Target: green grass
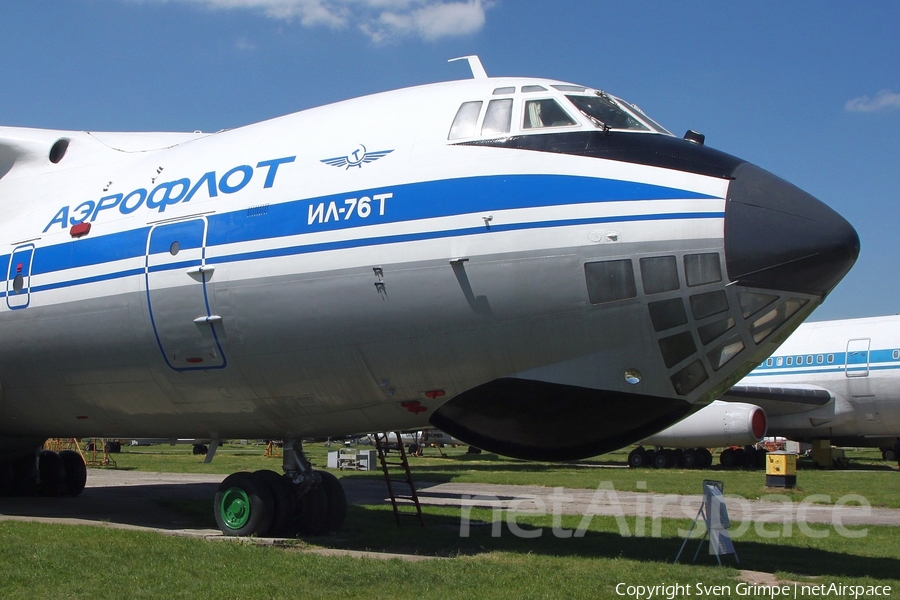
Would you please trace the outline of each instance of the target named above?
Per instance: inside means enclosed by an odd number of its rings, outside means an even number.
[[[659,585],[683,583],[726,586],[715,598],[753,598],[770,596],[739,593],[734,557],[728,556],[719,568],[703,546],[696,566],[689,564],[699,541],[690,540],[681,564],[672,564],[691,521],[667,520],[644,520],[644,535],[636,536],[638,517],[594,517],[583,537],[556,537],[551,516],[517,515],[516,522],[525,530],[541,531],[541,536],[527,539],[513,535],[504,514],[499,537],[492,537],[492,511],[472,509],[470,536],[460,537],[461,510],[450,507],[425,507],[427,528],[418,527],[413,520],[398,528],[389,506],[350,506],[344,531],[338,536],[290,540],[278,546],[264,546],[248,541],[211,541],[97,527],[0,522],[0,590],[4,599],[49,597],[76,598],[397,598],[615,598],[615,585]],[[696,494],[702,478],[720,478],[726,481],[726,492],[754,497],[763,492],[763,471],[731,471],[632,470],[615,467],[624,465],[625,451],[574,464],[524,463],[490,455],[468,456],[454,449],[446,459],[431,449],[424,458],[413,458],[416,480],[533,484],[590,488],[607,479],[620,491],[635,490],[641,480],[649,491]],[[793,527],[787,536],[767,537],[765,532],[777,529],[771,523],[765,530],[752,526],[735,539],[741,567],[777,574],[782,580],[847,585],[889,585],[900,591],[900,561],[895,527],[867,527],[865,538],[844,538],[831,530],[826,538],[808,537]],[[191,453],[190,446],[125,447],[115,458],[119,468],[167,472],[222,473],[263,468],[280,469],[280,459],[263,457],[263,446],[225,445],[210,466]],[[861,450],[856,464],[870,462],[867,473],[800,469],[798,494],[826,493],[834,497],[853,491],[889,504],[894,474]],[[404,553],[439,558],[417,562],[316,555],[304,551],[316,548]],[[161,500],[164,507],[191,519],[196,527],[213,527],[209,500]],[[319,444],[309,444],[306,449],[316,465],[323,466],[328,449]],[[581,522],[581,516],[562,516],[560,527],[573,531]],[[380,477],[380,473],[343,473],[347,477]],[[694,587],[692,593],[675,598],[702,597]]]
[[[662,537],[623,537],[614,518],[594,518],[585,537],[563,539],[552,536],[550,517],[522,517],[517,520],[525,529],[544,528],[541,537],[531,539],[515,538],[504,524],[500,537],[492,537],[490,527],[474,528],[468,538],[459,537],[459,510],[429,507],[427,528],[394,525],[392,512],[381,507],[351,507],[344,535],[331,538],[312,538],[274,547],[236,541],[220,542],[93,527],[0,522],[0,588],[5,599],[48,597],[83,598],[381,598],[420,598],[435,595],[442,598],[614,598],[616,583],[654,585],[681,582],[731,586],[726,598],[766,596],[737,594],[738,573],[732,557],[725,557],[726,567],[715,567],[704,546],[697,565],[671,563],[683,540],[678,528],[687,528],[689,521],[662,521]],[[742,567],[776,573],[784,580],[853,585],[890,585],[900,590],[900,560],[896,556],[895,530],[873,526],[862,545],[856,540],[794,537],[771,540],[759,538],[753,531],[735,541]],[[451,558],[416,562],[319,556],[301,551],[314,546],[420,554]],[[575,529],[579,517],[563,517],[562,528]],[[682,563],[689,563],[698,542],[691,540]],[[490,520],[490,511],[475,511],[472,517]]]
[[[719,479],[725,482],[725,492],[751,499],[764,498],[773,494],[799,501],[814,494],[827,495],[833,502],[848,494],[860,494],[876,507],[900,508],[900,497],[893,486],[884,484],[896,469],[881,460],[878,449],[860,449],[849,451],[851,469],[822,470],[814,468],[810,462],[801,460],[795,490],[777,490],[765,488],[765,470],[726,470],[716,466],[706,470],[663,469],[626,469],[628,448],[576,463],[542,463],[510,459],[491,454],[467,455],[464,448],[446,448],[442,457],[436,449],[427,449],[424,457],[410,457],[415,481],[441,483],[450,482],[530,485],[594,489],[602,482],[610,480],[618,491],[642,491],[672,494],[699,494],[702,479]],[[242,470],[272,469],[281,472],[281,459],[264,457],[265,446],[227,444],[220,448],[211,464],[202,463],[202,457],[191,455],[191,445],[131,447],[125,446],[120,454],[113,455],[120,469],[133,469],[145,471],[227,474]],[[307,443],[304,448],[312,462],[320,468],[326,465],[327,452],[336,448],[317,443]],[[354,472],[335,472],[337,476],[382,478],[379,471],[366,473]]]

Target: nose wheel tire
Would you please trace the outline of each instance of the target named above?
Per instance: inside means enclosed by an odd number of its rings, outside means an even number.
[[[214,511],[216,521],[223,534],[233,536],[265,535],[271,528],[275,512],[275,502],[269,486],[262,477],[250,473],[240,472],[229,475],[220,485],[215,496]]]
[[[319,471],[322,486],[326,496],[327,507],[325,521],[325,533],[337,533],[342,527],[347,514],[347,499],[341,483],[333,474],[325,471]]]
[[[299,530],[302,535],[322,535],[327,532],[326,525],[326,520],[328,512],[328,498],[325,490],[322,485],[313,485],[307,492],[300,497],[298,514],[299,518]]]
[[[274,500],[273,519],[271,529],[263,534],[278,537],[293,537],[297,532],[296,520],[297,498],[290,481],[286,478],[271,470],[260,470],[253,473],[253,475],[262,479],[268,486]]]
[[[320,535],[339,532],[347,515],[347,497],[340,482],[331,472],[319,471],[319,482],[311,486],[299,497],[290,480],[272,471],[264,470],[251,473],[242,472],[230,475],[221,483],[215,496],[214,513],[218,526],[225,536],[277,536],[291,537],[298,532],[302,535]]]

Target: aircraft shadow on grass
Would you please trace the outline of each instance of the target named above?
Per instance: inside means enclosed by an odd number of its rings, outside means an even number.
[[[683,542],[681,537],[624,537],[616,532],[586,531],[583,537],[557,538],[552,531],[549,516],[544,522],[541,536],[528,539],[514,535],[504,520],[499,537],[493,537],[491,523],[472,521],[468,537],[460,537],[460,517],[426,514],[426,527],[420,527],[416,519],[404,519],[398,527],[391,511],[367,506],[351,506],[343,535],[336,537],[316,538],[314,543],[335,548],[445,556],[472,555],[497,551],[502,551],[564,557],[604,558],[622,558],[646,562],[672,563]],[[739,539],[734,541],[740,560],[737,565],[731,555],[722,557],[725,565],[767,572],[785,571],[805,576],[870,577],[877,579],[896,579],[900,563],[900,558],[862,556],[838,551],[786,545],[775,538],[769,543]],[[709,555],[707,541],[703,540],[696,565],[716,565],[715,557]],[[690,539],[679,562],[689,565],[700,539]],[[520,521],[523,530],[533,530],[537,528]],[[633,527],[635,517],[627,517],[627,522]],[[652,527],[647,519],[647,532]]]
[[[349,510],[346,523],[340,535],[303,538],[313,544],[330,548],[438,556],[475,555],[488,552],[501,551],[563,557],[600,557],[671,563],[681,547],[682,537],[624,537],[617,532],[587,531],[583,537],[555,537],[549,517],[541,521],[543,528],[540,537],[525,538],[514,535],[505,520],[502,524],[499,537],[492,537],[492,523],[472,520],[467,538],[460,535],[461,518],[458,514],[440,515],[426,510],[426,527],[421,527],[416,519],[404,519],[398,527],[383,489],[379,494],[378,481],[371,480],[358,486],[348,485]],[[178,483],[87,488],[81,496],[61,502],[52,498],[4,498],[0,510],[3,515],[43,518],[52,517],[153,528],[170,531],[183,530],[200,534],[216,528],[209,498],[215,494],[216,483]],[[788,545],[776,538],[768,543],[739,539],[734,540],[741,562],[736,566],[732,555],[724,557],[725,564],[767,572],[784,571],[810,576],[895,578],[900,571],[900,558],[872,557],[831,550]],[[708,553],[705,540],[697,561],[697,565],[713,565],[717,562]],[[681,563],[689,563],[700,540],[693,539],[688,542]],[[525,531],[537,529],[521,520],[519,524]],[[634,517],[625,517],[630,528],[634,526]],[[460,496],[451,494],[437,494],[448,499]],[[646,519],[646,532],[651,530],[651,521]]]

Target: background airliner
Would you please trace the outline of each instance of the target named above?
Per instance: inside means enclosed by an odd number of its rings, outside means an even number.
[[[688,454],[697,452],[696,447],[705,447],[753,444],[766,434],[766,416],[769,435],[809,442],[820,441],[845,446],[882,448],[885,459],[896,460],[898,455],[895,449],[900,433],[900,316],[895,316],[803,323],[775,353],[723,396],[724,402],[718,401],[643,442],[648,445],[687,449]],[[670,465],[661,459],[658,466]]]
[[[749,163],[705,146],[699,133],[676,138],[633,104],[587,86],[538,78],[488,78],[478,60],[470,57],[474,78],[375,94],[219,133],[108,133],[0,128],[0,239],[5,245],[0,267],[7,279],[0,308],[0,480],[5,491],[81,491],[86,476],[70,455],[37,451],[47,437],[284,438],[284,475],[236,473],[222,481],[214,509],[221,531],[230,535],[335,531],[343,522],[347,504],[337,479],[310,467],[300,439],[434,426],[472,445],[523,459],[563,460],[595,455],[640,440],[712,401],[772,353],[843,277],[859,255],[858,235],[844,219],[807,193]]]

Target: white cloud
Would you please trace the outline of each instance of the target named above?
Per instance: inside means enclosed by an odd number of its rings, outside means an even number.
[[[845,107],[847,111],[854,112],[878,112],[894,110],[900,110],[900,93],[894,93],[888,90],[880,90],[873,99],[867,96],[854,98],[847,101]]]
[[[485,24],[485,12],[492,0],[239,0],[143,0],[159,2],[178,1],[204,6],[213,10],[226,10],[247,9],[260,11],[269,18],[291,22],[297,22],[306,27],[324,26],[335,29],[354,27],[363,32],[374,42],[383,42],[402,37],[414,36],[431,41],[445,37],[470,34],[479,31]]]
[[[335,28],[347,26],[347,1],[338,0],[187,0],[179,1],[206,6],[211,9],[251,9],[260,10],[267,16],[274,19],[291,21],[298,20],[304,26],[314,26],[323,25]],[[169,0],[148,0],[150,1],[165,2]]]
[[[466,2],[432,3],[405,12],[389,11],[382,12],[376,24],[364,24],[363,28],[374,41],[382,41],[393,36],[416,35],[428,41],[433,41],[443,37],[471,34],[480,30],[485,24],[485,8],[480,0],[471,0]]]

